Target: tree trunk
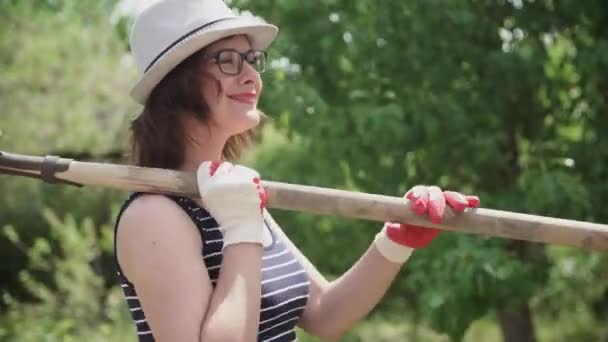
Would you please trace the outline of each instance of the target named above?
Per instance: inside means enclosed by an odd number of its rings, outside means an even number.
[[[500,311],[498,315],[504,342],[535,342],[536,340],[533,322],[531,312],[529,307],[527,304],[513,311],[508,311],[506,310]]]
[[[534,325],[531,311],[529,305],[526,303],[521,306],[511,310],[503,309],[498,312],[498,317],[504,342],[536,342]],[[505,185],[511,186],[515,186],[517,180],[521,173],[521,168],[519,164],[519,152],[518,130],[516,126],[512,124],[508,128],[507,138],[505,142],[505,157],[508,161],[509,167],[504,170]],[[545,260],[544,247],[539,245],[514,240],[507,245],[507,249],[514,253],[514,257],[525,262]],[[511,108],[517,108],[516,104],[512,101]]]
[[[536,342],[534,323],[532,317],[532,313],[528,304],[525,303],[521,306],[510,310],[506,309],[500,310],[498,314],[499,321],[502,332],[504,342]],[[543,263],[547,263],[544,245],[537,244],[520,241],[511,241],[507,248],[515,254],[515,257],[525,262]]]

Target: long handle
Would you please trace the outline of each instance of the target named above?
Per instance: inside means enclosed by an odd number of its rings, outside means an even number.
[[[380,195],[268,181],[262,181],[268,195],[267,207],[272,208],[303,211],[307,212],[378,221],[406,222],[448,230],[470,233],[487,236],[571,246],[603,251],[608,250],[608,225],[479,208],[446,218],[442,224],[435,224],[412,213],[402,198]],[[85,185],[102,186],[131,191],[138,191],[173,194],[195,198],[199,196],[195,174],[171,170],[104,163],[80,162],[56,157],[52,162],[58,166],[52,174],[56,179]],[[0,173],[4,170],[16,171],[23,169],[23,165],[18,165],[13,161],[20,160],[18,155],[0,154]],[[28,157],[27,172],[32,175],[32,164],[44,162],[41,157]],[[13,163],[2,163],[8,157],[12,158]]]

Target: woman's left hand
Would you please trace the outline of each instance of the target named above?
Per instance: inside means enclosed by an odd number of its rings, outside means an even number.
[[[468,208],[477,208],[481,202],[477,196],[470,196],[464,195],[458,192],[448,191],[442,191],[438,186],[428,186],[418,185],[409,190],[404,197],[409,200],[411,204],[411,208],[417,215],[422,216],[428,215],[430,221],[437,224],[441,223],[445,210],[446,204],[452,208],[455,212],[462,212]]]
[[[442,191],[438,186],[424,186],[420,185],[414,187],[406,193],[405,198],[410,201],[411,210],[420,216],[428,216],[431,222],[438,224],[442,221],[446,208],[446,204],[456,212],[462,212],[468,208],[477,208],[481,202],[477,196],[466,196],[460,193],[451,191]],[[440,229],[398,223],[386,222],[385,229],[389,239],[401,245],[413,248],[421,248],[425,247],[440,233]]]

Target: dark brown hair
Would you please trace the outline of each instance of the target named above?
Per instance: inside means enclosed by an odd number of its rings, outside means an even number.
[[[202,58],[205,52],[203,48],[181,62],[178,66],[171,70],[153,90],[147,99],[139,116],[131,122],[131,158],[135,164],[140,166],[173,169],[180,167],[184,161],[184,154],[186,145],[191,138],[187,136],[183,118],[187,116],[191,116],[202,122],[208,122],[210,115],[210,108],[201,96],[201,88],[206,81],[214,81],[218,90],[218,96],[222,91],[220,83],[210,75],[202,71]],[[222,158],[230,160],[237,159],[246,147],[250,145],[253,135],[253,129],[241,134],[231,137],[224,148]]]

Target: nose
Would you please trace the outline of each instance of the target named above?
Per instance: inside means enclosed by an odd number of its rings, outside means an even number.
[[[244,84],[248,84],[255,83],[255,81],[259,76],[259,75],[257,71],[251,64],[246,61],[243,61],[243,64],[241,72],[239,75],[240,81],[239,83]]]

